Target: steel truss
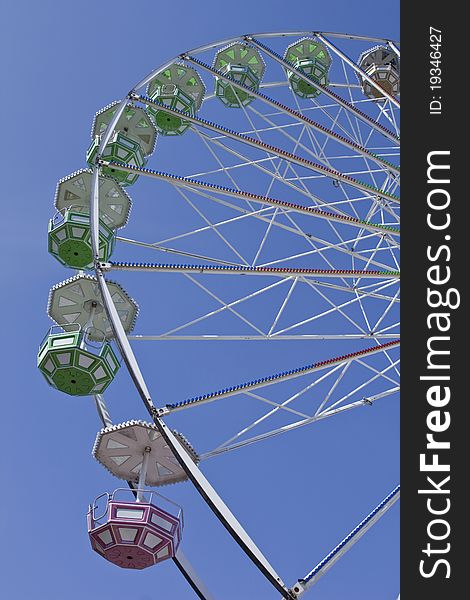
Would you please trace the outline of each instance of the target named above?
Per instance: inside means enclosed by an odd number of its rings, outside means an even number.
[[[173,63],[164,64],[140,81],[121,102],[101,139],[94,170],[91,197],[91,228],[96,277],[119,351],[146,409],[192,483],[225,528],[283,598],[297,598],[310,588],[399,498],[399,487],[395,488],[367,517],[306,576],[291,587],[287,586],[167,426],[163,418],[172,413],[241,394],[269,406],[269,411],[200,457],[205,460],[349,410],[370,405],[398,392],[398,324],[391,319],[399,304],[399,195],[399,167],[395,161],[399,144],[397,116],[398,100],[382,90],[384,101],[375,105],[377,117],[371,116],[367,99],[353,100],[352,91],[360,87],[349,79],[347,67],[378,89],[382,89],[332,41],[355,38],[345,34],[313,32],[294,32],[277,34],[250,34],[184,52],[177,58],[230,84],[235,92],[249,89],[200,59],[197,55],[231,42],[244,41],[257,48],[264,56],[319,90],[330,104],[316,100],[303,109],[295,96],[295,109],[261,91],[248,90],[264,108],[242,107],[248,128],[239,132],[203,118],[189,115],[154,102],[140,91],[159,73]],[[361,350],[160,407],[155,406],[130,342],[158,340],[367,340],[369,345]],[[210,264],[189,264],[102,262],[99,258],[99,174],[102,167],[126,171],[167,182],[199,216],[205,225],[155,242],[118,238],[120,242]],[[215,170],[191,174],[172,174],[104,160],[100,157],[129,100],[138,105],[150,105],[189,122],[193,133],[214,159]],[[181,276],[217,303],[220,307],[161,333],[126,335],[106,283],[106,273],[119,270],[161,273]],[[324,86],[307,76],[268,45],[270,38],[289,35],[306,36],[314,34],[342,63],[346,81]],[[285,293],[267,331],[238,311],[241,305],[280,286]],[[279,324],[297,288],[305,288],[324,303],[323,309],[314,315],[279,329]],[[269,283],[231,300],[223,299],[205,283],[206,278],[225,277],[271,278]],[[227,226],[249,221],[266,228],[253,258],[249,260],[223,233]],[[220,313],[231,313],[252,331],[246,334],[193,334],[190,327]],[[270,235],[277,230],[302,241],[307,249],[262,262],[261,258]],[[168,244],[178,244],[209,232],[214,233],[232,257],[209,256]],[[281,403],[258,393],[258,389],[306,375],[315,377]],[[234,176],[248,167],[270,182],[264,194],[243,190]],[[330,382],[313,414],[293,409],[294,401],[326,381]],[[210,594],[180,551],[174,561],[199,597],[209,599]],[[302,328],[334,315],[352,328],[348,332],[305,333]],[[280,427],[246,438],[247,434],[274,414],[281,412],[298,419]],[[311,191],[311,182],[329,180],[343,195],[330,200]],[[337,399],[336,390],[351,370],[358,368],[369,374]],[[202,207],[211,204],[234,212],[232,217],[213,221]],[[95,396],[98,412],[104,425],[112,423],[103,398]],[[264,134],[278,133],[291,150],[263,141]],[[396,42],[356,35],[357,40],[385,44],[398,53]],[[299,267],[294,261],[306,258],[319,261],[321,268]],[[358,398],[373,381],[383,383],[381,391]],[[209,180],[215,174],[225,176],[230,185],[225,187]],[[277,199],[271,189],[281,182],[286,199]],[[275,91],[281,83],[263,84],[262,90]],[[379,302],[382,309],[373,317],[369,307]],[[349,92],[349,100],[336,93],[345,87]],[[321,223],[321,234],[315,234],[315,223]],[[382,359],[380,366],[369,358],[373,356]],[[362,207],[369,206],[364,219]]]

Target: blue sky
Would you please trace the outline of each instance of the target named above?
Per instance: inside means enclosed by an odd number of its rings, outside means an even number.
[[[3,292],[1,296],[3,321],[3,366],[4,466],[1,533],[5,541],[0,552],[4,570],[3,591],[12,600],[29,598],[105,600],[171,598],[184,600],[194,595],[170,562],[137,573],[118,569],[90,550],[85,521],[86,506],[96,495],[119,485],[90,455],[99,424],[91,399],[68,398],[49,388],[35,367],[37,346],[50,324],[45,310],[50,286],[72,275],[47,254],[47,223],[52,214],[56,180],[84,166],[93,113],[122,95],[148,71],[188,48],[243,33],[304,29],[352,32],[400,39],[398,1],[387,4],[387,14],[373,1],[316,3],[300,0],[294,4],[264,0],[223,3],[213,1],[169,3],[141,2],[24,2],[8,2],[8,17],[0,43],[4,68],[2,165],[3,169]],[[204,463],[203,470],[289,584],[307,572],[398,483],[398,416],[396,408],[381,405],[378,424],[371,413],[361,418],[349,414],[313,429],[304,428],[284,438],[284,446],[257,445]],[[184,359],[174,342],[155,353],[151,345],[137,351],[145,372],[151,373],[155,402],[159,405],[309,362],[304,347],[283,346],[263,353],[224,341],[223,358],[215,347],[190,346]],[[187,527],[183,548],[217,598],[273,599],[274,594],[188,484],[163,489],[163,493],[184,505]],[[396,506],[323,578],[310,594],[324,600],[394,600],[398,593],[398,511]],[[141,298],[142,323],[150,323],[150,314],[164,324],[171,310],[183,310],[184,287],[167,296],[152,287],[157,276],[129,275],[121,279],[136,298]],[[109,393],[110,411],[116,422],[147,417],[127,376],[122,372]],[[190,441],[201,444],[223,425],[208,407]],[[152,235],[141,201],[130,231]],[[174,426],[189,429],[194,415],[188,412]],[[168,169],[179,156],[171,151],[160,160]],[[137,205],[139,193],[128,190]],[[166,226],[164,214],[157,228]]]

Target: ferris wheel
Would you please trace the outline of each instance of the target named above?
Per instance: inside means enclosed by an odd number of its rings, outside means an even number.
[[[200,599],[212,597],[184,554],[183,509],[157,490],[167,484],[190,481],[230,534],[282,598],[298,598],[314,585],[399,498],[399,488],[392,481],[379,504],[366,506],[355,527],[308,572],[291,585],[286,584],[203,473],[205,461],[249,452],[253,446],[268,444],[281,448],[301,429],[352,412],[359,419],[368,406],[397,401],[399,390],[399,134],[400,54],[398,44],[390,40],[349,34],[298,31],[294,32],[244,35],[181,53],[140,80],[123,99],[113,102],[96,113],[86,156],[87,166],[59,180],[55,200],[56,213],[49,225],[49,251],[68,271],[69,277],[51,287],[47,312],[54,323],[39,347],[38,367],[50,385],[65,394],[93,397],[102,423],[92,455],[124,485],[97,497],[88,510],[88,530],[92,549],[121,568],[142,569],[172,558]],[[123,362],[150,417],[113,424],[105,399]],[[180,378],[188,379],[189,396],[164,400],[157,393],[165,372],[155,367],[155,356],[178,344]],[[201,375],[186,362],[185,348],[218,366]],[[239,361],[223,355],[231,343],[240,348]],[[236,368],[246,359],[249,369]],[[128,225],[129,237],[120,230]]]

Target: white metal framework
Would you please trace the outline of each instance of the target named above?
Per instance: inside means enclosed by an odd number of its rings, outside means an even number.
[[[113,334],[134,384],[161,435],[177,457],[183,470],[225,527],[283,598],[298,598],[398,500],[397,487],[314,570],[291,587],[287,586],[165,423],[166,417],[213,403],[213,420],[229,419],[233,429],[224,437],[216,427],[205,448],[197,448],[201,462],[268,439],[285,443],[283,433],[381,401],[392,402],[399,389],[399,100],[384,92],[379,99],[365,98],[357,78],[364,77],[380,92],[381,88],[356,65],[357,56],[365,49],[379,42],[397,53],[397,42],[371,37],[305,31],[246,35],[187,51],[151,72],[123,98],[101,140],[93,173],[91,218],[96,277]],[[200,352],[206,352],[204,342],[245,341],[251,349],[276,341],[305,349],[303,361],[295,364],[286,352],[285,369],[259,372],[252,380],[227,381],[227,387],[171,401],[153,400],[134,351],[140,343],[200,342]],[[103,263],[99,258],[99,172],[104,167],[139,174],[141,180],[131,191],[135,205],[141,183],[147,190],[138,201],[145,202],[155,224],[153,235],[118,237],[118,257]],[[152,106],[190,123],[182,138],[160,139],[154,157],[145,168],[102,160],[102,153],[129,100],[141,108]],[[125,333],[105,280],[107,273],[117,276],[128,270],[128,283],[140,274],[168,307],[174,294],[185,295],[184,309],[157,310],[154,329]],[[192,116],[148,98],[146,88],[154,77],[176,61],[196,70],[207,88],[201,110]],[[215,52],[236,41],[257,49],[267,66],[258,90],[250,89],[212,66]],[[333,59],[327,87],[317,83],[283,56],[285,46],[303,37],[325,44]],[[213,93],[215,77],[232,87],[234,95],[249,91],[252,101],[237,108],[226,108]],[[292,71],[319,93],[309,100],[298,98],[289,88],[285,72]],[[242,397],[257,409],[236,411],[226,407]],[[95,397],[104,426],[111,424],[102,396]],[[201,598],[206,596],[187,567],[185,574]],[[147,299],[139,298],[142,313]],[[147,191],[154,182],[156,194]]]

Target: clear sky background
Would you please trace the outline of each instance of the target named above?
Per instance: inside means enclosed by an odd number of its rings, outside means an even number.
[[[3,573],[1,587],[5,599],[92,600],[189,600],[195,596],[170,561],[142,572],[121,570],[103,560],[89,548],[85,517],[88,503],[101,492],[118,487],[115,480],[92,459],[91,450],[99,423],[91,399],[68,398],[49,388],[35,366],[37,346],[50,324],[45,310],[50,286],[71,275],[47,254],[47,223],[53,212],[53,200],[57,179],[86,166],[84,156],[89,140],[91,121],[96,110],[121,96],[146,73],[184,50],[241,33],[303,29],[352,32],[399,39],[399,1],[386,2],[334,0],[324,3],[302,0],[292,3],[269,0],[151,2],[31,1],[2,2],[3,24],[0,40],[2,63],[2,251],[2,382],[3,428],[0,561]],[[313,459],[293,465],[294,456],[310,446],[308,427],[286,439],[286,455],[274,455],[260,445],[241,463],[235,452],[222,464],[207,462],[203,470],[289,584],[307,572],[398,483],[397,412],[392,411],[389,429],[374,430],[374,420],[366,418],[357,427],[348,418],[317,428]],[[185,506],[187,528],[183,549],[219,600],[262,600],[276,597],[188,484],[166,488],[162,492]],[[395,506],[309,594],[322,600],[394,600],[398,594],[398,510]],[[128,379],[122,374],[110,393],[111,411],[116,421],[147,417]],[[192,395],[190,385],[172,396],[171,378],[179,379],[178,350],[172,346],[164,360],[173,365],[159,389],[173,399]],[[207,363],[194,394],[222,386]],[[278,472],[277,486],[266,487],[258,471]],[[284,495],[293,507],[293,496],[298,495],[298,511],[283,512]],[[236,360],[243,349],[228,350],[228,360]],[[145,356],[147,368],[152,369],[159,359]],[[276,371],[263,363],[259,376]],[[290,534],[276,535],[277,521],[283,522],[282,531]]]

